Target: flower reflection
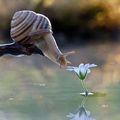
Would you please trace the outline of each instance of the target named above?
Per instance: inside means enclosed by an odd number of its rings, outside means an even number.
[[[77,111],[76,113],[70,113],[66,116],[70,119],[68,120],[96,120],[96,119],[92,117],[90,111],[87,111],[84,106],[85,106],[86,100],[87,100],[87,96],[85,96],[82,101],[80,106],[81,106]]]
[[[95,120],[95,119],[91,117],[89,110],[88,112],[83,106],[81,107],[80,107],[77,113],[73,114],[74,113],[70,113],[66,116],[71,120]]]

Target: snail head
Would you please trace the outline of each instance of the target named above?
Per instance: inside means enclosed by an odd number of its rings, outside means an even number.
[[[67,58],[66,57],[70,55],[75,53],[75,51],[71,51],[71,52],[64,53],[58,57],[57,62],[59,63],[60,67],[60,68],[65,67],[67,67],[68,64],[71,64],[71,62],[67,60]]]

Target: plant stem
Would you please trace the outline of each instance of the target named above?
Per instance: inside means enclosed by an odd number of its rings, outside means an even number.
[[[83,80],[81,80],[81,83],[83,88],[86,93],[86,96],[88,94],[88,90]]]

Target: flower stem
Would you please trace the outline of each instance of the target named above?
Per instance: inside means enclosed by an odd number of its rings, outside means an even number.
[[[88,94],[88,90],[83,80],[81,80],[81,83],[83,88],[86,93],[86,97]]]

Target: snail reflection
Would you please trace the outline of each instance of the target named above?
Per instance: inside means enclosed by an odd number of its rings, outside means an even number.
[[[87,97],[84,97],[78,110],[74,113],[69,113],[67,116],[69,120],[96,120],[96,119],[92,117],[90,111],[89,111],[85,109],[85,105]]]

